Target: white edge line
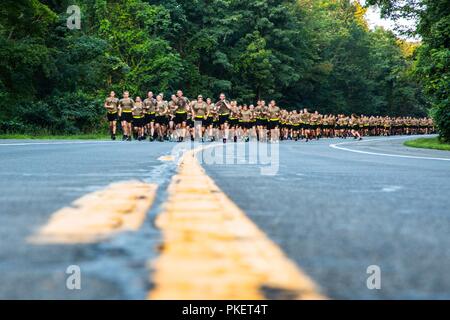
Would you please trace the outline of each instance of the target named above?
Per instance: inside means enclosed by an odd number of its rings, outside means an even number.
[[[417,159],[430,160],[446,161],[450,161],[450,158],[443,158],[427,157],[413,156],[393,154],[379,153],[365,151],[349,149],[344,147],[339,147],[342,145],[349,145],[367,142],[385,141],[400,140],[405,139],[403,140],[407,140],[411,137],[402,137],[400,138],[395,138],[377,139],[367,140],[352,142],[346,142],[334,144],[329,145],[329,147],[340,150],[356,153],[372,155],[381,156],[401,158]]]

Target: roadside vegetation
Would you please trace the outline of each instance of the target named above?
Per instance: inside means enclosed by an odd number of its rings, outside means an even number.
[[[222,91],[240,103],[251,103],[258,99],[276,99],[280,106],[287,109],[308,108],[321,113],[396,116],[433,116],[441,136],[450,142],[449,55],[449,0],[284,0],[226,0],[197,1],[187,0],[80,0],[76,2],[81,10],[81,29],[70,30],[67,26],[69,0],[39,1],[3,0],[0,15],[0,134],[75,135],[107,131],[103,100],[112,89],[119,93],[128,90],[133,97],[146,95],[147,90],[165,93],[165,98],[178,89],[183,89],[186,97],[201,95],[214,98]],[[417,23],[414,29],[404,32],[420,37],[420,41],[401,40],[392,32],[382,28],[370,29],[364,17],[367,10],[363,3],[379,6],[383,15],[392,19],[413,17]]]
[[[254,103],[256,99],[276,99],[280,106],[289,110],[307,108],[326,114],[333,113],[403,116],[426,116],[428,107],[420,82],[412,75],[416,64],[415,52],[421,44],[399,40],[393,32],[379,28],[371,30],[364,18],[366,10],[358,1],[342,0],[288,0],[284,1],[262,0],[219,0],[203,1],[181,0],[80,0],[76,2],[82,13],[81,30],[67,28],[67,7],[70,1],[29,1],[3,0],[0,16],[0,134],[27,134],[74,135],[107,131],[103,101],[112,89],[119,95],[127,89],[133,97],[146,95],[147,90],[165,93],[165,100],[177,89],[183,89],[186,97],[195,97],[199,94],[216,99],[221,91],[241,103]]]
[[[443,150],[450,151],[450,143],[446,143],[442,141],[443,140],[437,137],[435,138],[421,138],[413,140],[407,141],[404,144],[409,147],[430,149]]]
[[[111,138],[103,134],[89,134],[67,135],[39,135],[19,134],[0,134],[0,139],[9,139],[22,140],[29,139],[34,140],[32,139],[41,140],[108,140]]]

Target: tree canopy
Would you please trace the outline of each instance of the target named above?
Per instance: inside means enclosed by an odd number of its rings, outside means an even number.
[[[169,94],[180,88],[189,96],[200,94],[214,98],[222,91],[241,102],[252,103],[257,99],[276,99],[282,107],[289,109],[305,107],[325,113],[426,116],[430,100],[423,90],[432,95],[435,113],[439,114],[438,104],[447,98],[448,81],[439,76],[448,71],[448,16],[440,22],[425,19],[418,29],[424,41],[422,45],[399,40],[393,32],[378,28],[370,31],[364,18],[365,8],[356,1],[340,0],[89,0],[76,1],[82,12],[81,29],[70,30],[66,25],[67,7],[74,3],[64,0],[4,0],[0,12],[0,132],[24,132],[75,133],[97,131],[104,125],[102,102],[107,92],[129,90],[133,96],[144,95],[149,90]],[[394,1],[371,1],[382,6],[386,14],[399,10]],[[447,8],[436,6],[426,10],[434,10],[439,17]],[[428,77],[424,84],[417,71]],[[439,50],[443,45],[447,45],[447,51]]]
[[[368,4],[375,4],[380,6],[384,15],[389,16],[395,19],[413,17],[417,22],[417,28],[408,32],[419,35],[422,39],[422,44],[417,50],[416,59],[414,67],[414,72],[419,79],[432,106],[432,114],[443,138],[450,142],[450,101],[449,97],[450,79],[450,0],[404,0],[400,1],[388,0],[370,0]]]

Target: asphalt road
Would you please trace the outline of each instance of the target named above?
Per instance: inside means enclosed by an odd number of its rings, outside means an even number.
[[[309,275],[316,281],[327,296],[337,299],[450,299],[450,249],[450,161],[410,158],[419,157],[450,159],[450,152],[407,148],[403,146],[404,137],[372,141],[355,142],[338,140],[323,140],[306,143],[284,142],[279,145],[279,170],[275,176],[262,175],[260,170],[264,165],[239,164],[204,165],[208,173],[229,196]],[[381,269],[381,290],[371,290],[367,288],[367,266],[378,265]],[[369,153],[358,153],[331,148],[330,144],[346,143],[338,147]],[[228,161],[233,161],[233,152],[229,152]]]
[[[261,174],[261,164],[247,164],[245,156],[233,154],[234,144],[227,144],[227,164],[203,164],[207,172],[216,182],[248,215],[273,240],[321,287],[323,293],[332,298],[353,299],[387,299],[450,298],[450,278],[447,274],[450,267],[450,169],[450,152],[404,148],[401,140],[394,138],[353,144],[353,141],[325,140],[309,142],[283,142],[269,160],[279,159],[279,166],[272,167],[273,176]],[[51,142],[40,144],[30,141],[0,141],[0,284],[0,298],[103,299],[141,299],[146,296],[149,286],[146,262],[156,256],[155,248],[161,236],[152,224],[165,198],[165,189],[176,168],[174,163],[158,161],[159,156],[170,153],[175,144],[167,143]],[[37,228],[46,223],[52,213],[83,195],[102,188],[112,182],[139,179],[160,184],[157,200],[140,232],[125,234],[99,244],[37,246],[24,241]],[[66,268],[74,263],[82,268],[82,291],[66,290]],[[368,290],[366,268],[377,264],[381,269],[381,290]],[[329,147],[343,142],[352,143],[334,146],[345,150]]]
[[[170,153],[172,145],[159,143],[137,142],[126,143],[94,142],[59,142],[13,141],[0,141],[0,287],[0,298],[7,299],[142,299],[148,292],[148,271],[145,263],[155,255],[154,248],[160,239],[159,234],[152,224],[152,219],[165,193],[160,192],[148,220],[140,232],[125,234],[103,243],[91,245],[46,245],[42,246],[29,244],[26,240],[38,227],[45,225],[52,213],[85,194],[102,188],[113,182],[135,179],[158,183],[163,191],[171,176],[175,171],[175,166],[170,163],[163,163],[157,160],[161,155]],[[81,269],[81,290],[66,290],[66,268],[71,265],[78,265]]]

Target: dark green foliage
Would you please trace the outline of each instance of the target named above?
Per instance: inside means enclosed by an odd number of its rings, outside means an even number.
[[[222,91],[241,102],[252,103],[258,98],[278,100],[281,106],[289,109],[306,107],[326,113],[356,113],[421,116],[426,114],[427,104],[423,97],[421,86],[413,75],[417,63],[415,54],[406,55],[401,44],[392,33],[381,29],[369,31],[361,15],[362,7],[348,0],[146,0],[81,0],[76,2],[82,9],[82,30],[69,30],[66,26],[66,8],[72,1],[5,0],[0,10],[0,132],[86,133],[104,129],[103,99],[111,89],[119,93],[128,89],[133,96],[144,96],[147,90],[166,93],[166,97],[177,89],[182,88],[187,96],[203,95],[215,98]]]
[[[407,0],[403,1],[387,0],[370,0],[370,4],[376,4],[380,5],[384,13],[395,18],[404,17],[416,17],[418,22],[416,33],[421,36],[423,43],[418,50],[417,57],[417,61],[415,70],[416,76],[420,79],[428,98],[432,105],[431,113],[439,129],[441,137],[446,141],[450,141],[450,104],[449,93],[450,83],[450,0]]]
[[[39,101],[15,101],[14,110],[9,118],[0,121],[0,130],[4,133],[32,133],[36,134],[49,133],[61,133],[74,134],[94,132],[104,128],[104,123],[101,121],[103,114],[102,100],[88,95],[80,91],[73,93],[66,93],[55,95]]]

